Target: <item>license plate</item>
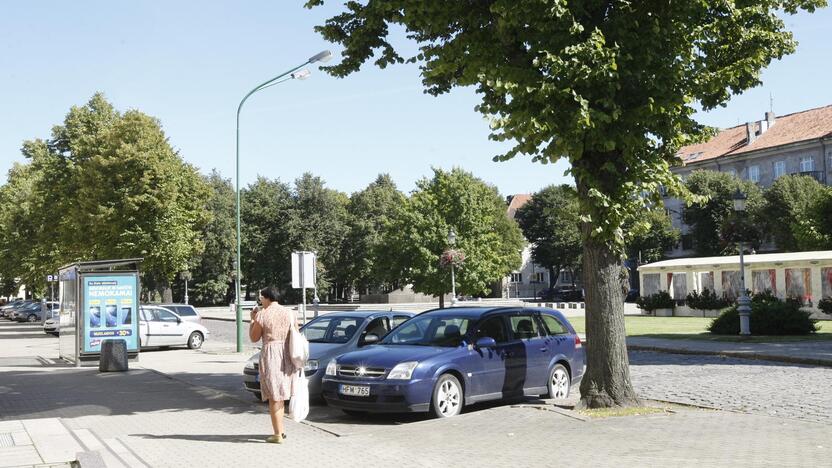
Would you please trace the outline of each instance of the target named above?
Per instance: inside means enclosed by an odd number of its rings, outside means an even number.
[[[340,385],[340,393],[344,395],[366,397],[370,395],[370,386]]]

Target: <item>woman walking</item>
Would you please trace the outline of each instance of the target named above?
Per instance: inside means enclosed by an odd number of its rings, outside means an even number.
[[[285,437],[283,416],[284,412],[284,402],[292,397],[292,375],[297,370],[291,361],[289,342],[291,328],[297,326],[293,311],[278,304],[278,293],[275,287],[266,287],[259,292],[262,306],[252,310],[249,334],[251,341],[255,342],[262,339],[262,346],[259,367],[261,387],[261,399],[268,402],[274,435],[267,437],[266,442],[281,444]]]

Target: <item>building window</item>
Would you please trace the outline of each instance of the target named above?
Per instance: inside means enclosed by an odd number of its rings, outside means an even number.
[[[805,156],[801,158],[800,165],[800,172],[810,172],[814,170],[814,160],[812,156]]]
[[[753,165],[748,168],[748,180],[752,182],[757,183],[759,182],[759,166],[757,165]]]
[[[564,270],[563,270],[560,275],[560,281],[564,283],[571,283],[572,281],[572,276],[571,272]]]
[[[737,173],[736,169],[730,168],[731,169],[727,169],[726,172],[727,173],[734,177],[738,176],[737,175]]]
[[[773,172],[774,176],[774,179],[776,179],[784,175],[785,175],[785,161],[776,161],[774,164]]]
[[[522,283],[522,273],[511,273],[511,282],[514,283]]]
[[[543,283],[544,281],[544,273],[542,272],[536,272],[532,274],[532,282],[535,283]]]

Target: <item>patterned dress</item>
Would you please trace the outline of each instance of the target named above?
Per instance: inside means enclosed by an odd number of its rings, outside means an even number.
[[[261,395],[262,401],[273,400],[290,400],[292,393],[292,374],[297,370],[291,361],[289,337],[294,313],[289,309],[273,302],[269,307],[257,313],[254,320],[262,327],[262,346],[259,365],[261,384]]]

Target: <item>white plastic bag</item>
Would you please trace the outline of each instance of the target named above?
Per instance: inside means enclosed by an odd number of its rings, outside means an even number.
[[[292,326],[290,334],[290,355],[292,362],[296,368],[303,369],[309,357],[309,343],[305,336]]]
[[[289,416],[293,421],[298,422],[305,420],[308,415],[310,407],[309,404],[308,379],[305,377],[303,368],[293,374],[293,393],[289,403]]]

